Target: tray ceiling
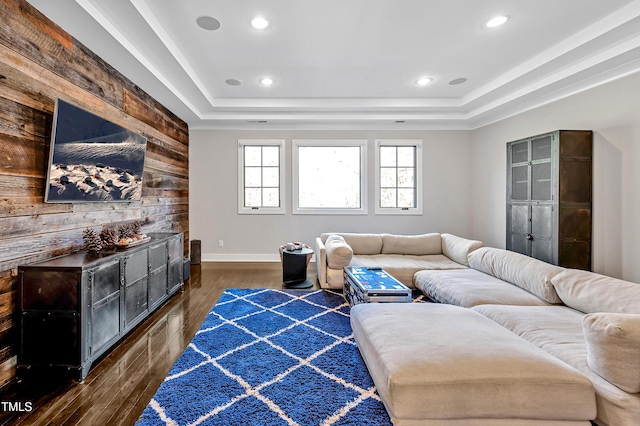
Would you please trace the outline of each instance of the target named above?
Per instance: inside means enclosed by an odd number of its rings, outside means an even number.
[[[30,0],[34,6],[183,119],[193,128],[355,128],[406,129],[473,129],[630,74],[640,71],[640,0],[400,0],[214,0],[56,0]],[[496,15],[508,16],[508,21],[500,27],[488,28],[483,24]],[[268,27],[259,31],[251,26],[251,20],[259,15],[268,21]],[[425,86],[415,84],[423,76],[433,80]],[[274,81],[268,87],[259,82],[266,76]]]

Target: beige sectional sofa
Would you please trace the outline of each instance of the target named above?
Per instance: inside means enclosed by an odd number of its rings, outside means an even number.
[[[359,233],[324,233],[316,239],[315,248],[317,275],[321,288],[342,288],[344,281],[344,266],[357,266],[380,267],[404,284],[413,287],[414,273],[424,270],[443,270],[468,269],[467,257],[470,252],[482,246],[482,242],[463,238],[450,234],[433,233],[418,235],[406,235]]]
[[[356,341],[381,398],[395,426],[588,426],[597,413],[592,383],[572,367],[474,310],[452,305],[429,303],[399,303],[377,304],[358,304],[351,309],[351,324]]]
[[[358,345],[370,369],[375,368],[374,380],[386,393],[385,404],[392,417],[406,416],[399,424],[448,424],[447,419],[456,418],[463,424],[491,424],[491,415],[510,416],[523,424],[589,424],[588,420],[595,419],[596,424],[610,426],[640,425],[640,285],[585,271],[561,268],[506,250],[484,247],[469,252],[469,268],[452,270],[423,270],[415,273],[413,284],[429,297],[457,309],[444,311],[441,303],[425,308],[410,308],[397,303],[385,306],[359,305],[352,309],[352,324]],[[547,385],[547,393],[564,388],[565,395],[546,401],[554,407],[539,406],[538,415],[533,415],[521,406],[505,411],[493,406],[486,412],[470,408],[467,404],[452,405],[435,419],[427,409],[416,418],[407,407],[412,406],[419,414],[422,404],[431,402],[426,394],[435,374],[442,393],[447,394],[446,383],[450,381],[466,383],[473,387],[483,380],[496,384],[493,405],[505,403],[496,389],[506,386],[500,365],[523,361],[503,354],[498,341],[505,337],[486,324],[487,319],[509,331],[532,349],[529,355],[542,366],[540,380]],[[477,373],[453,373],[451,378],[438,373],[446,364],[430,362],[435,355],[444,359],[456,359],[459,364],[472,355],[476,369],[485,369],[484,379],[473,380]],[[549,381],[556,367],[547,361],[549,355],[590,381],[595,398],[591,397],[578,378],[563,370],[569,381],[563,385]],[[519,391],[523,400],[544,400],[544,387]],[[416,383],[423,385],[422,394],[416,393],[401,405],[395,395],[409,398],[403,389],[416,388]],[[383,314],[387,335],[382,337],[371,323]],[[411,361],[411,377],[402,377],[408,369]],[[417,339],[415,324],[423,325]],[[416,360],[407,352],[422,354]],[[576,411],[564,416],[562,409]],[[439,318],[449,314],[450,322]],[[514,371],[512,380],[521,380]],[[461,310],[481,315],[462,314]],[[428,336],[442,336],[443,341]],[[455,336],[455,342],[445,336]],[[415,327],[407,327],[407,320]]]

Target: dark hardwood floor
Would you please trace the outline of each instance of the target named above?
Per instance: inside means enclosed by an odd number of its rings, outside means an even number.
[[[4,425],[128,425],[134,424],[153,396],[175,361],[182,353],[225,288],[282,288],[282,269],[280,263],[204,263],[200,266],[191,266],[191,278],[184,284],[184,291],[175,295],[163,306],[128,335],[110,352],[95,364],[82,384],[61,377],[50,376],[28,379],[18,383],[13,382],[0,389],[0,402],[22,403],[19,408],[25,409],[28,402],[33,407],[31,411],[8,411],[0,405],[0,422]],[[315,283],[314,288],[318,288],[314,264],[308,266],[308,278]]]

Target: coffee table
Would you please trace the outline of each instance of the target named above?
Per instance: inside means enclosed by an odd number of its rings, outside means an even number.
[[[412,294],[410,289],[380,268],[364,267],[353,267],[349,266],[344,268],[344,296],[351,306],[362,303],[408,303],[412,301]]]

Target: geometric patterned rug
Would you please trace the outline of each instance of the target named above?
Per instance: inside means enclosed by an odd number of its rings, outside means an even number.
[[[392,425],[357,348],[351,330],[349,315],[350,309],[341,292],[326,290],[226,289],[182,355],[176,362],[136,424],[140,426],[163,425]],[[420,292],[415,292],[414,301],[421,302]]]

